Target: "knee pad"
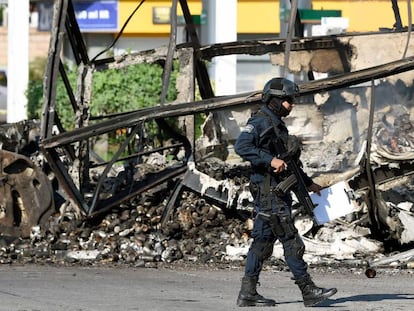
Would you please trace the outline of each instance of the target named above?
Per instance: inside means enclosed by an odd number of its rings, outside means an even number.
[[[296,237],[298,233],[298,232],[294,224],[293,219],[289,216],[284,216],[280,217],[280,225],[281,225],[283,229],[284,235],[287,239],[291,239]]]
[[[265,260],[269,258],[272,255],[274,246],[274,241],[262,241],[254,240],[251,246],[251,250],[257,255],[260,260]]]
[[[283,243],[284,251],[284,253],[286,257],[293,257],[298,259],[302,259],[305,251],[305,245],[301,238],[297,233],[294,238],[288,240]]]

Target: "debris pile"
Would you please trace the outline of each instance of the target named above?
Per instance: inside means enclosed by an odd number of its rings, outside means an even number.
[[[0,255],[1,263],[11,263],[15,261],[23,263],[74,263],[80,261],[98,263],[124,263],[136,266],[150,266],[154,263],[162,261],[169,263],[181,259],[200,262],[214,262],[226,260],[226,245],[231,244],[237,246],[248,242],[248,228],[245,221],[229,217],[219,208],[209,204],[193,193],[187,192],[182,193],[180,206],[176,209],[172,220],[160,228],[160,219],[168,196],[162,193],[167,189],[147,195],[113,210],[102,218],[91,221],[80,220],[76,211],[68,203],[63,207],[61,212],[51,217],[45,225],[33,227],[31,234],[29,239],[14,239],[3,237]]]
[[[131,199],[103,215],[88,220],[70,201],[64,201],[56,212],[41,226],[33,226],[29,238],[16,237],[5,235],[0,236],[0,262],[6,264],[19,263],[82,264],[126,264],[138,267],[154,267],[161,263],[176,264],[182,263],[223,264],[242,265],[252,240],[250,236],[254,215],[250,197],[246,194],[249,172],[249,167],[246,163],[234,161],[228,162],[215,158],[207,158],[197,164],[197,170],[209,176],[214,184],[226,184],[222,181],[231,180],[231,184],[238,191],[236,203],[225,208],[217,205],[201,194],[187,189],[181,192],[167,220],[161,222],[174,189],[174,184],[178,180],[172,180]],[[367,215],[367,207],[362,204],[358,211],[316,228],[310,218],[300,215],[295,219],[296,225],[305,242],[307,250],[305,258],[312,265],[337,264],[363,265],[368,261],[381,258],[384,252],[383,242],[373,239]],[[323,180],[322,184],[326,186],[336,181],[335,174],[343,176],[355,162],[356,157],[352,151],[352,138],[342,142],[326,144],[322,142],[305,146],[303,152],[305,170],[309,172],[314,178]],[[400,239],[403,244],[413,242],[412,225],[412,194],[413,182],[407,183],[382,192],[388,219],[394,219],[390,224],[390,237]],[[281,244],[276,243],[272,258],[272,265],[284,262]],[[154,169],[163,161],[142,164],[139,170]]]
[[[99,218],[88,220],[84,220],[77,209],[69,202],[63,203],[58,213],[53,214],[44,225],[33,227],[29,239],[6,237],[1,238],[0,262],[7,263],[94,264],[128,264],[134,266],[151,267],[163,262],[170,263],[188,262],[207,264],[243,264],[244,258],[251,243],[250,232],[252,228],[252,206],[236,207],[227,209],[219,208],[198,194],[190,191],[183,191],[177,205],[169,219],[161,226],[160,221],[173,187],[166,185],[152,190],[139,197],[133,199]],[[375,254],[381,251],[381,243],[369,239],[369,230],[360,226],[340,222],[319,228],[316,234],[311,232],[312,224],[309,218],[297,218],[297,226],[303,235],[308,249],[307,261],[317,264],[360,259],[369,254]],[[246,166],[229,165],[217,159],[201,163],[199,168],[220,180],[232,178],[241,185],[247,182],[248,170]],[[277,244],[272,258],[278,262],[284,262],[281,246]]]

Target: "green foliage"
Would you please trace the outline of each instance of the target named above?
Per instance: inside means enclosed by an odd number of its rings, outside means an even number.
[[[126,112],[149,107],[153,107],[159,104],[162,90],[162,74],[163,68],[156,64],[143,63],[130,66],[120,69],[112,69],[101,72],[94,73],[92,93],[92,106],[91,111],[92,115],[97,116],[120,112]],[[175,84],[177,72],[173,70],[171,74],[170,85],[167,92],[166,98],[166,102],[170,102],[176,99],[177,95]],[[145,122],[146,133],[152,137],[161,135],[154,121]]]
[[[91,116],[102,116],[108,114],[131,111],[148,107],[153,107],[159,104],[162,90],[162,69],[161,65],[143,63],[120,69],[112,69],[94,73],[92,86],[91,111]],[[30,64],[29,78],[29,85],[27,93],[28,101],[28,116],[32,119],[40,119],[43,102],[43,77],[47,59],[37,59]],[[60,74],[57,81],[56,98],[56,111],[65,129],[70,131],[75,125],[75,118],[72,106]],[[160,133],[154,121],[145,122],[146,133],[154,143],[163,139],[169,133]],[[113,154],[118,148],[127,132],[121,132],[115,133],[109,133],[109,152]],[[176,100],[177,94],[175,86],[177,74],[175,68],[171,73],[170,86],[167,90],[166,103]],[[66,67],[66,73],[73,92],[76,94],[77,74],[76,68],[72,69]],[[200,126],[205,120],[205,113],[195,114],[196,137],[202,136]],[[178,131],[176,117],[166,120],[171,127]],[[196,100],[201,100],[200,96],[196,93]]]
[[[113,113],[125,112],[139,109],[147,107],[152,107],[160,103],[160,97],[162,89],[162,67],[156,64],[150,64],[144,63],[134,65],[121,69],[112,69],[94,73],[92,87],[91,112],[91,116],[100,116]],[[26,94],[28,98],[28,112],[29,118],[40,118],[41,114],[43,97],[43,75],[46,62],[46,59],[37,59],[30,64],[29,76],[30,76],[28,89]],[[74,113],[64,84],[60,76],[57,81],[56,100],[56,110],[60,118],[62,123],[66,129],[73,129],[74,125]],[[171,74],[170,85],[167,92],[166,103],[176,99],[177,93],[175,86],[177,73],[174,69]],[[77,72],[66,67],[66,72],[73,92],[76,93]],[[154,128],[153,124],[149,123],[148,126]]]
[[[39,119],[41,115],[42,102],[43,92],[43,76],[46,64],[46,58],[42,58],[38,57],[29,64],[29,81],[28,88],[26,92],[26,95],[28,99],[28,104],[27,113],[29,119]]]
[[[75,124],[75,120],[74,111],[66,90],[62,77],[59,75],[57,83],[56,96],[56,110],[62,124],[65,129],[70,130],[74,128]],[[71,88],[75,97],[76,94],[76,90],[77,72],[66,67],[66,74]]]
[[[26,94],[28,101],[27,114],[29,119],[40,119],[42,106],[43,87],[42,82],[41,80],[29,80],[28,87]]]
[[[194,120],[195,126],[195,138],[197,138],[201,137],[202,133],[202,132],[201,128],[204,123],[206,119],[206,114],[202,113],[198,114],[195,114],[195,122]]]
[[[41,117],[43,102],[43,79],[46,62],[46,58],[37,58],[29,64],[29,82],[26,94],[28,101],[27,113],[29,119],[40,119]],[[70,103],[68,95],[61,77],[59,75],[57,83],[56,98],[56,110],[65,128],[70,129],[74,128],[74,115],[72,107]],[[75,93],[76,89],[76,83],[77,75],[75,71],[71,70],[66,70],[67,74],[73,90]]]
[[[46,63],[47,59],[43,57],[38,57],[29,63],[29,80],[42,80],[43,78],[44,72],[46,67]]]
[[[202,135],[202,131],[201,128],[205,121],[207,117],[208,116],[204,113],[198,113],[200,114],[195,114],[195,137],[198,138]],[[202,100],[201,94],[200,94],[198,85],[196,85],[195,100],[195,101],[199,101]],[[213,82],[212,87],[214,91],[215,86]]]
[[[162,67],[158,65],[144,63],[121,69],[112,69],[101,72],[94,73],[92,96],[92,115],[103,115],[116,112],[122,112],[135,110],[147,107],[152,107],[160,103],[160,97],[162,89]],[[176,99],[177,93],[175,87],[175,82],[176,74],[174,71],[171,77],[170,86],[167,93],[166,102]]]

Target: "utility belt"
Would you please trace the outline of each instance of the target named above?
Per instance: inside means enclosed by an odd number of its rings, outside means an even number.
[[[292,218],[288,215],[280,215],[273,213],[260,211],[257,216],[264,220],[268,222],[274,234],[278,237],[284,237],[290,239],[295,237],[298,232],[295,226]]]

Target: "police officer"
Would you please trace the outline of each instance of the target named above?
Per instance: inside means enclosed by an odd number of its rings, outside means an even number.
[[[276,157],[269,148],[269,139],[268,134],[277,135],[284,142],[287,149],[294,150],[291,146],[288,131],[282,118],[288,116],[294,106],[294,101],[299,93],[298,86],[293,82],[284,78],[273,78],[265,84],[262,95],[263,106],[250,118],[235,143],[235,152],[245,160],[251,163],[252,173],[250,177],[250,189],[255,200],[256,215],[252,233],[253,241],[246,258],[245,271],[237,301],[237,306],[272,306],[276,304],[275,300],[265,298],[257,292],[256,288],[262,268],[263,262],[272,255],[274,244],[277,239],[282,243],[286,262],[298,287],[300,288],[305,306],[313,306],[323,301],[337,292],[336,288],[325,289],[316,286],[307,271],[308,266],[303,258],[305,246],[295,227],[291,213],[292,199],[288,190],[285,195],[275,194],[273,190],[283,179],[287,172],[288,168],[285,161]],[[304,181],[309,191],[320,194],[321,186],[315,183],[302,171]],[[269,133],[268,128],[274,129]]]

